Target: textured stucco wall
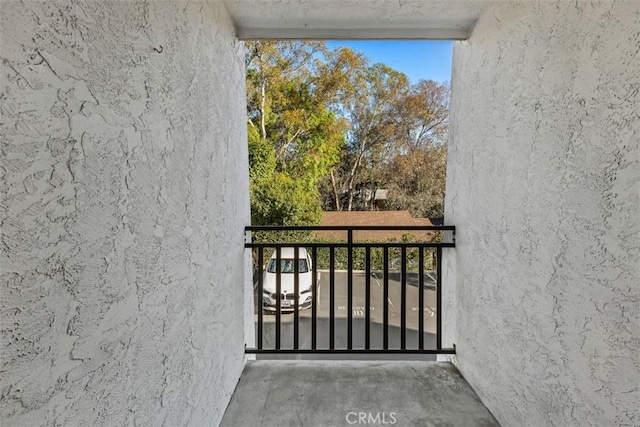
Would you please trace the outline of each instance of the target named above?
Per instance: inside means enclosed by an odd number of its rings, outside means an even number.
[[[504,426],[640,426],[640,53],[640,1],[599,2],[537,2],[501,2],[479,20],[470,39],[455,45],[449,161],[446,202],[446,222],[458,226],[457,247],[446,260],[445,284],[455,284],[444,297],[447,303],[445,344],[457,343],[457,365],[488,407]]]
[[[4,426],[70,425],[217,425],[243,368],[245,287],[250,288],[243,244],[243,228],[249,221],[242,45],[234,39],[232,23],[219,1],[114,1],[12,2],[0,1],[2,37],[1,57],[2,147],[1,331],[0,416]]]

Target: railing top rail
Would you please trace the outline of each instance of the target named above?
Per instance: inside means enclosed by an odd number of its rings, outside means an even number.
[[[350,226],[347,225],[343,226],[246,226],[244,231],[330,231],[334,230],[341,231],[347,231],[351,230],[355,231],[366,230],[370,230],[374,231],[379,230],[408,230],[431,231],[455,231],[455,226],[450,225],[436,226],[422,226],[414,225],[398,226],[394,225],[378,226],[356,225]]]
[[[424,242],[418,241],[416,242],[369,242],[365,243],[355,242],[351,243],[341,242],[329,242],[325,243],[311,242],[248,242],[244,244],[245,248],[256,248],[260,247],[265,248],[287,247],[328,248],[385,248],[413,248],[417,247],[438,248],[444,248],[455,247],[455,242]]]

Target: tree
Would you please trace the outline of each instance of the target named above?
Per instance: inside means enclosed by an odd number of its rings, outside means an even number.
[[[420,147],[413,146],[405,153],[397,155],[386,168],[384,173],[386,186],[388,190],[387,208],[397,210],[409,210],[413,217],[442,217],[444,213],[444,198],[446,163],[446,146],[441,144],[436,146]]]
[[[398,105],[397,113],[403,140],[403,146],[408,147],[425,147],[446,144],[446,137],[448,128],[449,110],[449,86],[445,84],[439,84],[431,80],[422,80],[411,86],[409,91]]]
[[[440,85],[432,81],[422,81],[410,86],[406,76],[382,64],[375,64],[363,70],[356,78],[356,90],[350,93],[351,97],[343,100],[345,115],[350,120],[350,128],[340,161],[321,184],[324,194],[322,199],[325,209],[346,210],[372,210],[376,188],[388,188],[391,199],[388,208],[397,209],[409,209],[415,214],[422,212],[440,212],[434,207],[443,203],[429,202],[427,207],[419,208],[416,199],[424,199],[423,195],[417,195],[412,188],[425,186],[425,180],[419,185],[410,181],[415,177],[391,173],[416,173],[421,176],[427,174],[426,169],[434,173],[441,173],[437,176],[441,183],[427,191],[442,196],[444,185],[444,169],[439,165],[422,164],[417,161],[441,161],[440,155],[447,152],[439,148],[428,155],[415,150],[430,150],[444,146],[448,126],[449,90],[447,85]],[[417,171],[412,171],[402,166],[410,163]]]
[[[409,88],[408,78],[402,73],[398,72],[383,64],[376,64],[358,69],[353,78],[353,89],[342,96],[342,112],[349,121],[350,127],[347,137],[347,143],[343,151],[340,164],[330,172],[330,178],[336,210],[353,210],[356,193],[367,187],[374,187],[380,170],[380,166],[385,160],[389,147],[397,143],[398,129],[398,105],[406,94]],[[346,195],[344,199],[345,207],[341,203],[342,194]]]
[[[252,225],[301,225],[318,223],[321,217],[321,209],[316,192],[308,190],[304,182],[296,180],[286,173],[277,170],[276,165],[275,153],[270,142],[259,137],[255,129],[250,127],[249,138],[250,190],[251,210]]]
[[[441,215],[444,186],[444,170],[445,142],[448,123],[448,87],[426,80],[411,86],[407,76],[383,64],[370,64],[365,57],[347,48],[329,50],[323,42],[299,42],[246,42],[247,96],[252,222],[257,225],[281,224],[285,225],[314,224],[320,221],[322,208],[340,210],[373,209],[373,195],[378,188],[389,188],[389,208],[411,210],[414,215]]]
[[[397,152],[385,166],[384,179],[388,192],[387,208],[392,209],[409,210],[413,216],[426,217],[442,217],[444,213],[444,199],[446,164],[446,137],[448,128],[449,106],[449,86],[423,80],[413,86],[399,107],[398,115],[402,137],[400,138],[401,144],[397,146]]]
[[[351,71],[361,60],[359,55],[328,51],[323,42],[248,42],[246,46],[248,129],[249,137],[252,220],[253,224],[294,224],[319,222],[321,211],[318,182],[339,160],[348,124],[346,119],[338,115],[333,107],[337,105],[338,95],[346,86],[345,82]]]

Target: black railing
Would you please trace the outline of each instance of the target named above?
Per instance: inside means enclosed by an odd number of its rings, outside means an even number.
[[[434,354],[455,354],[455,348],[442,348],[442,248],[455,248],[455,226],[449,226],[253,226],[246,228],[245,248],[251,249],[254,266],[254,288],[256,292],[256,348],[246,348],[246,353],[271,354],[303,353]],[[355,236],[372,232],[408,232],[398,241],[374,241]],[[344,232],[346,238],[329,240],[322,235],[328,232]]]

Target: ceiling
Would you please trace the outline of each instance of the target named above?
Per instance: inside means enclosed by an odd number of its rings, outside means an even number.
[[[490,0],[223,0],[236,26],[237,36],[241,39],[448,39],[467,39],[475,22],[480,16],[494,1]]]

